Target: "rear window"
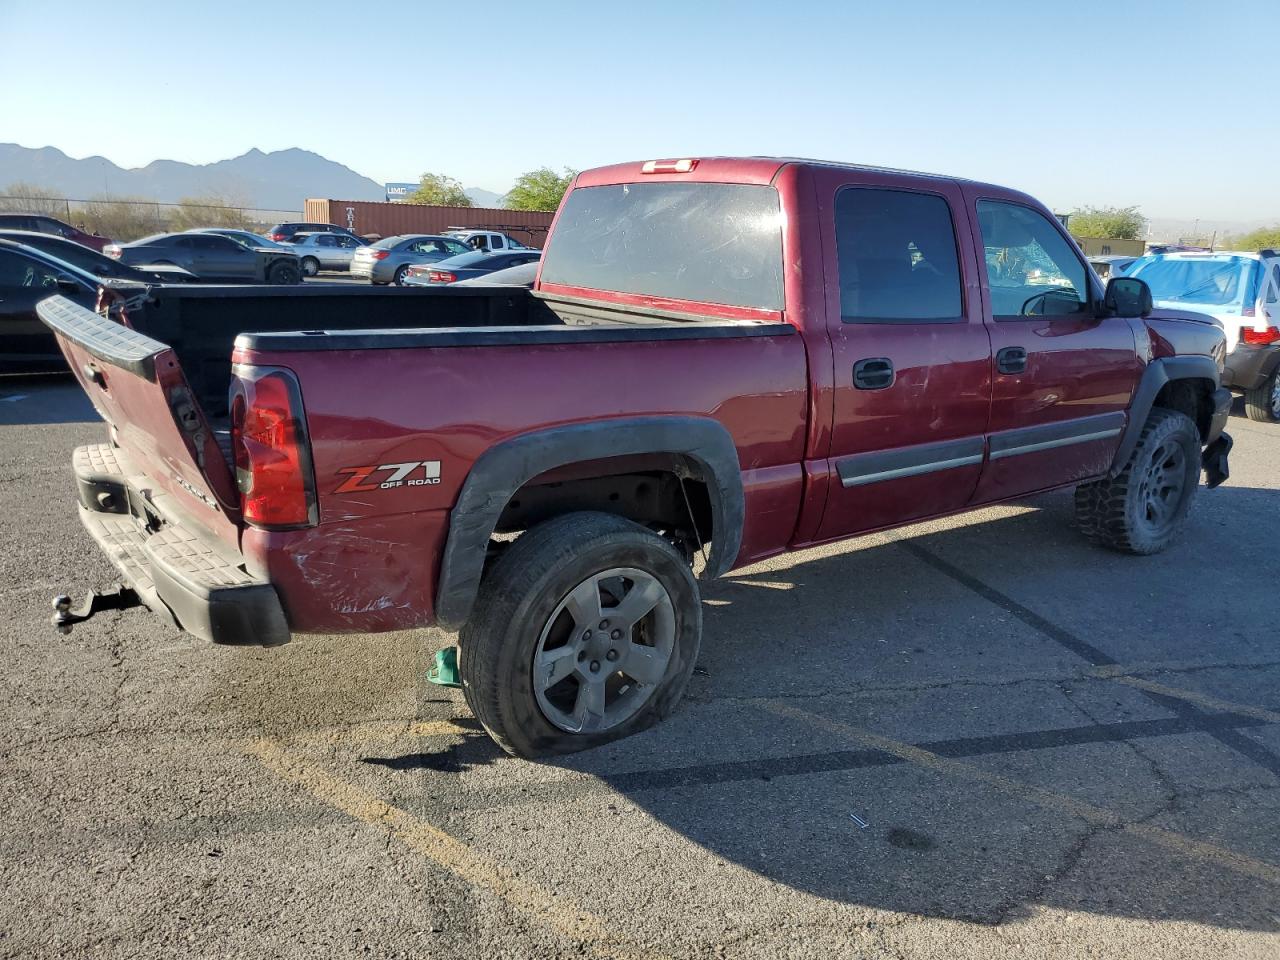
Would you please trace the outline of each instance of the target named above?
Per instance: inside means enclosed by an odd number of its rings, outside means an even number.
[[[1140,278],[1148,284],[1155,300],[1205,305],[1227,305],[1239,302],[1244,292],[1242,281],[1243,267],[1254,262],[1243,258],[1189,258],[1157,256],[1140,260],[1129,269],[1128,275]]]
[[[406,241],[405,237],[401,235],[382,238],[371,246],[376,249],[390,250],[396,247],[400,244]]]
[[[772,186],[747,184],[652,182],[577,188],[570,193],[559,215],[554,238],[544,256],[541,281],[585,288],[779,311],[783,305],[781,218],[778,194]]]
[[[483,251],[474,251],[469,253],[458,255],[450,258],[446,261],[441,261],[441,265],[446,264],[450,267],[466,268],[494,261],[502,261],[502,257],[496,257],[491,253]]]

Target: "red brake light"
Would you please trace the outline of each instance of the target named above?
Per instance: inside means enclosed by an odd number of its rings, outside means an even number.
[[[103,247],[103,253],[110,258],[119,260],[122,255],[122,249],[117,245],[111,244]]]
[[[309,444],[299,388],[293,374],[281,368],[256,367],[236,366],[231,407],[232,436],[237,482],[241,495],[243,518],[249,523],[268,528],[285,528],[316,525],[318,516]]]
[[[384,259],[389,256],[389,250],[374,250],[372,254],[373,259],[380,260]]]
[[[641,170],[643,174],[664,173],[688,173],[695,169],[699,161],[698,159],[687,158],[683,159],[651,160],[644,163]]]
[[[429,272],[429,282],[452,283],[456,281],[457,277],[449,271],[433,270]]]
[[[279,242],[286,240],[287,238],[286,234],[280,232],[269,234],[269,239]]]
[[[1264,331],[1259,331],[1251,329],[1246,329],[1242,330],[1242,339],[1244,343],[1255,345],[1265,345],[1280,342],[1280,328],[1274,326],[1270,326]]]

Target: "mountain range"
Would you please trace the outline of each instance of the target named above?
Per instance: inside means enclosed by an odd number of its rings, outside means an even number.
[[[125,169],[98,155],[76,160],[55,147],[31,148],[11,143],[0,143],[0,195],[8,185],[21,182],[48,189],[68,198],[80,200],[105,195],[138,197],[161,202],[174,202],[186,197],[218,197],[265,210],[300,211],[306,198],[315,197],[349,200],[384,200],[385,194],[383,185],[317,153],[297,148],[268,152],[252,149],[240,156],[207,164],[192,164],[170,160],[157,160],[139,168]],[[499,206],[503,195],[470,187],[466,191],[477,206]]]

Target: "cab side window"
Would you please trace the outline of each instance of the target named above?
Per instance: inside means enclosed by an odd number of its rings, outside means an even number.
[[[983,242],[993,315],[996,320],[1016,320],[1034,316],[1062,316],[1088,313],[1091,309],[1086,266],[1063,235],[1044,215],[1030,208],[1011,202],[978,200],[977,211]]]
[[[955,230],[947,200],[939,195],[847,186],[836,195],[835,220],[842,321],[848,323],[925,323],[963,322],[965,318]]]

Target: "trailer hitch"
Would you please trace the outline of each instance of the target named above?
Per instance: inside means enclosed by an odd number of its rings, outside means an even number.
[[[71,597],[64,595],[55,596],[52,601],[54,612],[50,621],[60,634],[69,634],[74,624],[88,620],[97,613],[112,610],[124,610],[143,605],[135,590],[119,583],[116,590],[106,593],[89,592],[83,601],[73,609]]]

